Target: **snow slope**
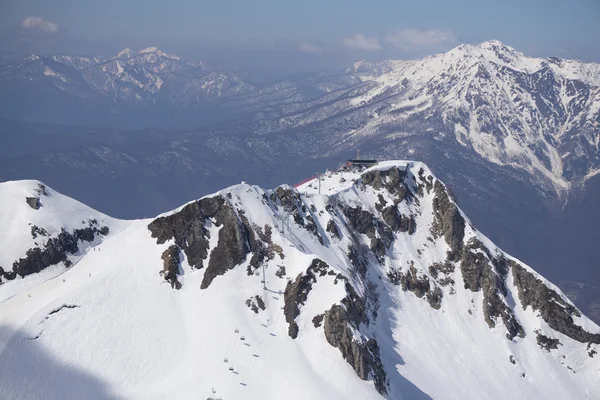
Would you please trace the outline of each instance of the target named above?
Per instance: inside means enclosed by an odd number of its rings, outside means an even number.
[[[0,392],[4,398],[97,398],[348,399],[407,398],[470,399],[529,398],[587,399],[599,398],[600,328],[578,312],[558,289],[528,267],[499,250],[469,223],[425,164],[405,161],[384,162],[364,172],[338,170],[325,175],[319,185],[315,179],[295,189],[285,185],[271,191],[245,184],[237,185],[152,219],[127,222],[109,221],[116,229],[59,276],[41,283],[0,303]],[[35,191],[35,182],[16,182],[20,199],[24,185]],[[0,285],[0,295],[16,283],[15,279]],[[537,344],[540,339],[550,341],[549,351]],[[479,290],[473,286],[473,278],[482,284]],[[527,293],[540,294],[533,302]]]

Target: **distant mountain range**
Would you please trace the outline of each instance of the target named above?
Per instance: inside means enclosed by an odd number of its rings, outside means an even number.
[[[275,80],[183,59],[153,47],[137,51],[127,49],[105,57],[78,57],[65,55],[16,57],[10,54],[0,57],[0,117],[28,122],[5,121],[1,122],[0,179],[40,178],[60,190],[114,216],[133,217],[153,215],[223,186],[245,180],[269,186],[285,181],[293,183],[353,156],[359,147],[362,154],[381,159],[418,159],[428,163],[434,172],[446,182],[479,228],[501,246],[556,281],[591,317],[600,321],[600,275],[595,247],[600,238],[597,206],[600,196],[600,65],[556,58],[541,59],[529,57],[495,40],[475,45],[460,45],[449,52],[411,61],[359,62],[342,71],[297,75]],[[120,200],[110,194],[115,190],[128,194]],[[126,132],[105,126],[137,128]],[[44,124],[48,122],[67,124],[72,127]]]

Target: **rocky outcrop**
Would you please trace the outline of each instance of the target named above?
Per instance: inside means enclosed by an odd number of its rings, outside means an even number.
[[[33,239],[35,239],[39,236],[37,235],[46,237],[48,236],[48,232],[43,228],[36,225],[31,225],[31,235]]]
[[[361,234],[366,234],[370,241],[370,249],[380,263],[384,262],[386,252],[388,247],[390,246],[394,239],[393,233],[389,226],[378,221],[370,212],[366,211],[359,207],[348,207],[342,210],[353,230]]]
[[[84,228],[76,229],[72,232],[68,232],[64,229],[55,237],[50,237],[43,247],[36,247],[29,249],[26,253],[25,257],[21,258],[13,263],[13,272],[5,271],[3,275],[6,280],[14,279],[18,275],[22,277],[39,272],[50,266],[64,262],[67,267],[72,263],[67,259],[68,255],[75,254],[79,251],[79,242],[82,241],[92,242],[96,237],[108,235],[110,229],[106,226],[99,226],[98,221],[94,219],[88,221],[88,226]]]
[[[342,304],[333,305],[324,315],[323,322],[325,336],[329,344],[339,349],[343,357],[352,367],[360,378],[364,380],[372,379],[377,390],[383,395],[387,395],[387,377],[381,361],[378,343],[375,339],[366,337],[360,333],[358,329],[361,324],[366,323],[365,305],[363,299],[356,294],[350,285],[346,283],[347,296],[342,300]]]
[[[538,311],[542,319],[553,329],[573,339],[583,343],[589,343],[600,344],[600,334],[595,334],[585,331],[582,327],[575,324],[573,316],[579,317],[580,313],[575,307],[566,301],[556,292],[548,287],[532,273],[528,271],[516,262],[511,262],[513,277],[513,282],[518,291],[518,295],[522,305],[526,309],[529,305],[534,310]]]
[[[434,237],[443,237],[450,248],[447,257],[449,261],[456,261],[462,249],[464,236],[465,221],[458,208],[455,203],[451,201],[450,197],[444,186],[441,182],[436,180],[433,186],[435,196],[433,200],[433,205],[434,219],[431,230]]]
[[[337,225],[333,219],[330,219],[327,224],[326,229],[327,232],[331,233],[332,236],[338,239],[342,238],[341,237],[341,233]]]
[[[248,254],[257,248],[257,244],[254,233],[243,213],[236,212],[230,204],[221,196],[215,196],[190,203],[174,214],[157,218],[148,225],[152,237],[157,239],[158,244],[164,243],[168,240],[174,239],[177,246],[183,250],[191,267],[198,269],[204,267],[204,261],[208,256],[210,235],[205,226],[210,221],[220,228],[217,244],[210,254],[210,260],[201,284],[202,289],[207,288],[216,276],[222,275],[227,271],[242,263]],[[258,263],[262,253],[258,252],[254,263]]]
[[[410,291],[420,298],[424,296],[432,308],[436,309],[440,309],[443,296],[443,292],[439,287],[435,286],[432,288],[429,277],[425,275],[418,276],[417,269],[412,265],[406,273],[396,270],[390,270],[387,275],[391,283],[401,287],[403,291]]]
[[[247,299],[245,303],[247,307],[249,307],[254,313],[258,314],[260,309],[264,311],[266,308],[264,301],[260,295],[255,295],[255,296],[248,299]]]
[[[163,268],[160,273],[164,280],[170,283],[172,288],[179,290],[182,286],[178,279],[178,273],[180,265],[180,252],[179,248],[175,245],[171,245],[162,253],[161,258],[163,261]]]
[[[549,352],[553,349],[558,349],[559,344],[560,345],[562,346],[559,339],[551,338],[548,337],[542,334],[538,331],[536,331],[536,341],[539,346],[543,349],[547,350]]]
[[[298,275],[293,283],[289,280],[284,292],[284,315],[289,326],[288,331],[289,336],[294,339],[297,338],[299,329],[295,319],[300,314],[300,309],[305,303],[313,284],[317,282],[317,276],[323,277],[330,271],[328,264],[319,259],[314,259],[311,263],[306,272]]]
[[[405,183],[405,179],[408,171],[395,167],[385,170],[373,170],[366,172],[361,175],[363,187],[370,186],[377,190],[385,189],[395,197],[396,204],[404,200],[406,196],[408,196],[412,193]]]
[[[183,250],[191,267],[197,269],[203,268],[203,261],[208,257],[209,243],[209,234],[205,226],[207,218],[215,217],[217,213],[225,203],[224,199],[220,196],[202,199],[191,203],[185,206],[179,211],[170,215],[157,218],[148,225],[148,228],[151,232],[152,237],[157,239],[157,244],[162,244],[169,240],[174,239],[175,243]]]
[[[472,238],[462,252],[460,266],[465,288],[474,292],[483,291],[483,301],[482,306],[485,320],[490,328],[495,327],[497,318],[501,317],[508,332],[506,337],[511,341],[515,336],[524,337],[525,332],[511,309],[504,300],[508,293],[505,282],[507,270],[505,258],[495,258],[479,240]]]
[[[223,275],[229,270],[240,264],[246,259],[246,255],[257,248],[254,232],[250,228],[246,219],[240,219],[231,207],[226,206],[222,208],[218,216],[217,222],[223,225],[219,232],[217,246],[211,251],[209,263],[203,278],[200,288],[205,289],[209,286],[216,276]],[[261,261],[259,256],[253,260],[256,265]],[[256,251],[255,255],[260,253]]]
[[[26,197],[26,202],[31,208],[35,210],[39,210],[40,209],[42,205],[39,197]]]

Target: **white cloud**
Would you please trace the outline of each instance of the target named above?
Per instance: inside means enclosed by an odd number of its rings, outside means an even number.
[[[20,26],[25,29],[39,30],[44,32],[51,33],[55,33],[59,31],[59,25],[53,22],[47,20],[41,17],[29,16],[31,17],[27,17],[21,21]]]
[[[449,30],[446,31],[438,29],[421,30],[417,29],[404,29],[394,33],[392,33],[385,35],[384,40],[389,43],[402,50],[414,50],[432,47],[438,45],[456,43],[456,38],[453,32]]]
[[[305,41],[299,41],[297,45],[298,45],[298,50],[302,52],[310,53],[319,54],[323,53],[323,50],[318,46],[312,43]]]
[[[352,36],[344,38],[341,42],[344,46],[359,50],[371,51],[374,50],[381,50],[382,47],[377,38],[373,37],[369,37],[359,33]]]

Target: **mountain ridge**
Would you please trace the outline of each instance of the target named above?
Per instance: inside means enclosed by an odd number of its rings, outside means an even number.
[[[12,328],[12,336],[3,336],[1,363],[9,363],[24,376],[0,380],[0,385],[8,394],[20,389],[28,376],[29,359],[20,357],[35,343],[46,347],[58,358],[93,372],[112,393],[130,398],[187,397],[191,395],[207,397],[286,398],[382,398],[495,398],[558,395],[563,398],[595,398],[600,390],[597,381],[600,328],[580,313],[559,289],[523,263],[503,252],[473,227],[442,182],[421,162],[388,160],[364,171],[348,170],[334,171],[293,188],[285,184],[271,191],[243,183],[187,203],[158,217],[124,223],[57,277],[22,291],[0,304],[0,317]],[[24,198],[9,206],[37,213],[51,206],[42,194],[38,210]],[[115,361],[97,354],[97,348],[119,355]],[[36,276],[32,274],[1,284],[0,293],[18,280]],[[142,372],[127,367],[132,360],[146,366]],[[159,319],[161,328],[147,329],[148,323]],[[102,326],[104,335],[93,335]]]

